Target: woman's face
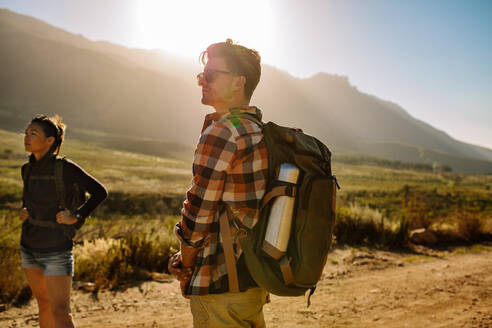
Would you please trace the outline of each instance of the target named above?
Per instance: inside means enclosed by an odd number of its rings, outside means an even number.
[[[45,154],[49,151],[50,148],[54,141],[54,137],[46,137],[45,133],[40,125],[36,123],[32,123],[28,125],[25,131],[25,135],[24,140],[25,151],[34,154],[37,159],[41,158]]]

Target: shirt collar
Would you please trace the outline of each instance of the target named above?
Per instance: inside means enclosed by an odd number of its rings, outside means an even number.
[[[205,117],[204,123],[203,127],[202,132],[211,124],[214,122],[226,117],[230,115],[238,115],[246,113],[254,115],[260,122],[262,119],[262,113],[260,109],[255,106],[246,106],[244,107],[240,107],[232,108],[226,111],[220,113],[216,112],[208,114]]]
[[[37,166],[42,165],[46,162],[53,158],[56,158],[56,155],[52,153],[48,152],[43,156],[43,157],[38,160],[37,161],[35,157],[32,153],[29,157],[29,162],[36,165]]]

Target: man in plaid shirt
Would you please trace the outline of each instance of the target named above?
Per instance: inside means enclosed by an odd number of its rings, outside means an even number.
[[[212,44],[200,55],[205,70],[197,76],[199,85],[202,89],[202,103],[213,107],[216,111],[206,116],[193,161],[193,180],[183,205],[181,221],[177,223],[175,230],[181,244],[181,251],[170,260],[169,270],[178,276],[183,295],[190,299],[190,305],[193,316],[194,327],[265,327],[262,309],[269,295],[253,281],[246,266],[237,237],[239,227],[252,228],[258,220],[261,200],[265,192],[268,165],[266,148],[260,126],[247,117],[249,113],[261,122],[261,112],[258,108],[249,106],[250,98],[259,81],[261,73],[260,57],[257,51],[235,44],[229,39],[225,42]],[[233,252],[236,262],[239,292],[230,291],[222,238],[220,234],[219,217],[226,215],[234,247]]]

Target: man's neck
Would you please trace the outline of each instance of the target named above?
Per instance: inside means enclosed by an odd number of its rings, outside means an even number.
[[[220,115],[225,113],[229,111],[230,109],[235,108],[248,107],[249,105],[249,101],[244,99],[240,101],[233,101],[223,105],[214,107],[216,113]]]

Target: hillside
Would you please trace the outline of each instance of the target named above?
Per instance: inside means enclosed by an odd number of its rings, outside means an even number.
[[[197,140],[203,115],[211,110],[200,104],[200,91],[195,82],[195,75],[201,68],[197,64],[157,51],[130,49],[105,42],[93,42],[80,35],[74,35],[33,18],[0,8],[0,68],[2,72],[0,79],[0,128],[18,131],[22,129],[27,119],[37,113],[60,113],[74,129],[97,131],[119,136],[130,136],[142,140],[154,139],[159,142],[142,146],[148,151],[160,148],[160,141],[193,147]],[[262,78],[251,103],[263,108],[265,121],[272,120],[284,125],[296,126],[318,137],[337,153],[357,153],[397,160],[450,166],[457,172],[492,173],[492,151],[455,140],[429,125],[412,117],[402,107],[363,93],[350,85],[348,78],[321,73],[307,79],[300,79],[264,64]]]
[[[65,156],[74,161],[103,183],[111,193],[115,192],[131,194],[154,194],[163,195],[170,194],[182,197],[189,185],[191,177],[191,160],[178,160],[171,157],[154,156],[117,150],[113,148],[104,147],[92,142],[82,142],[68,137],[63,143],[60,155]],[[1,196],[17,194],[19,198],[22,182],[20,174],[20,167],[27,159],[22,143],[23,135],[19,133],[13,133],[0,129],[0,138],[2,142],[0,146],[0,208],[11,208],[5,203],[13,197],[3,197]],[[19,204],[15,204],[14,208],[18,208]]]

